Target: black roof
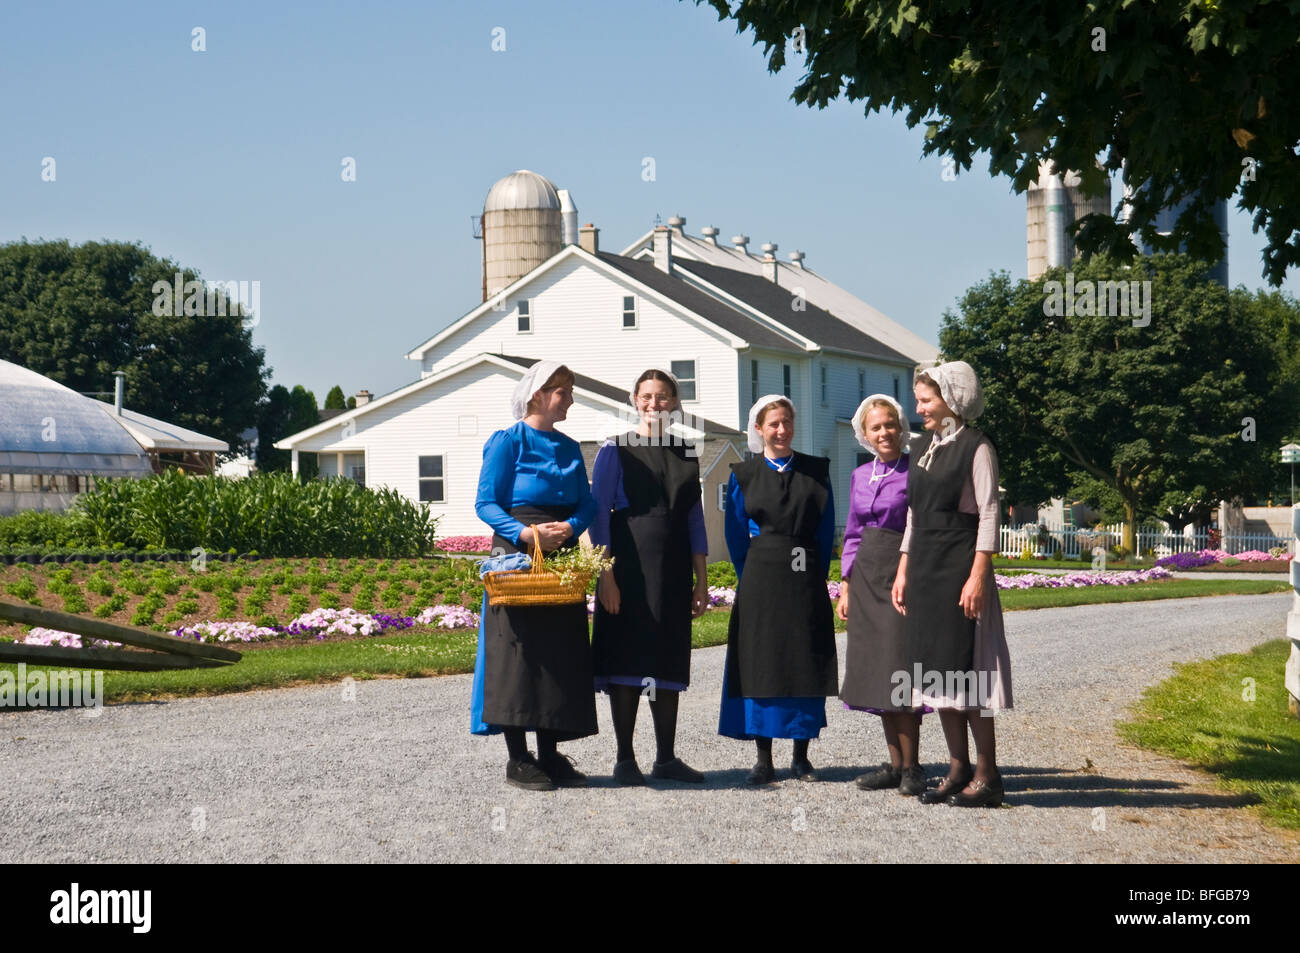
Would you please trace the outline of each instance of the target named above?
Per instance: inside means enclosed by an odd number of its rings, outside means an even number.
[[[805,300],[800,302],[800,310],[794,309],[795,294],[764,277],[688,259],[679,258],[673,260],[673,267],[686,270],[822,346],[850,351],[867,356],[914,364],[911,358],[889,347],[850,324]]]
[[[682,279],[670,276],[657,268],[652,261],[629,258],[601,251],[597,256],[603,261],[718,326],[748,341],[753,345],[789,351],[803,351],[799,345],[717,299],[691,286]],[[678,267],[682,260],[674,259],[674,267]]]
[[[583,389],[614,400],[622,404],[627,402],[629,394],[628,390],[585,376],[574,371],[575,384]],[[741,433],[737,428],[726,426],[699,416],[693,416],[694,423],[699,425],[698,429],[702,429],[708,433],[719,433],[732,435]],[[528,357],[499,354],[494,356],[526,368],[530,367],[541,359]]]

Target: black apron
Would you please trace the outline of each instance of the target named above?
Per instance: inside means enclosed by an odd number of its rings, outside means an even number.
[[[837,694],[838,670],[832,609],[826,587],[827,567],[822,564],[816,537],[829,496],[829,460],[796,453],[785,472],[776,472],[762,456],[731,466],[744,497],[747,515],[758,525],[760,534],[752,538],[730,618],[727,661],[727,690],[732,697],[825,697]]]
[[[909,671],[905,638],[905,618],[892,605],[892,588],[900,561],[902,534],[890,529],[868,527],[863,530],[859,547],[853,560],[849,582],[849,609],[847,627],[846,672],[840,696],[845,703],[858,708],[898,709],[911,706],[910,691],[895,697],[897,681],[894,673]]]
[[[493,606],[489,597],[485,622],[485,663],[483,721],[489,725],[558,732],[561,741],[598,733],[585,602],[552,606]],[[511,508],[510,515],[526,525],[564,520],[575,512],[572,506],[523,506]],[[492,536],[493,551],[515,552],[526,551],[498,535]],[[576,537],[569,538],[561,549],[577,545]]]
[[[914,666],[919,663],[924,681],[927,672],[968,672],[972,667],[975,620],[966,618],[959,601],[974,562],[978,515],[957,511],[963,487],[971,475],[974,453],[985,436],[967,425],[952,442],[939,448],[924,470],[919,464],[930,442],[912,450],[907,492],[912,521],[905,598],[907,613],[905,620],[909,678],[914,681]]]
[[[597,676],[651,677],[658,681],[689,684],[693,578],[688,516],[701,497],[698,460],[680,443],[656,446],[617,445],[628,508],[614,512],[610,524],[611,546],[615,560],[613,574],[620,592],[620,612],[609,614],[597,600],[593,624],[592,649],[594,671]]]

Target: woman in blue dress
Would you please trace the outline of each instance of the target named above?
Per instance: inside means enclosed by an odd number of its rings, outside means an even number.
[[[508,751],[507,782],[530,791],[584,785],[587,780],[556,747],[558,742],[597,733],[587,612],[584,602],[551,606],[492,606],[485,595],[480,625],[470,729],[477,734],[504,733]],[[573,373],[555,361],[540,361],[527,371],[514,392],[512,408],[517,424],[493,434],[485,445],[476,503],[476,514],[494,530],[493,553],[530,552],[535,533],[544,552],[574,546],[593,518],[595,509],[579,444],[555,429],[573,402]],[[525,731],[536,731],[537,756],[528,751]]]
[[[827,459],[793,452],[794,406],[784,395],[768,395],[750,409],[748,435],[753,458],[731,467],[724,532],[739,581],[730,620],[719,729],[722,736],[755,741],[758,760],[746,780],[753,785],[773,781],[772,738],[793,738],[792,774],[801,781],[817,779],[808,757],[808,744],[826,724],[825,698],[838,692],[838,670],[832,611],[826,584],[834,540],[834,511]]]

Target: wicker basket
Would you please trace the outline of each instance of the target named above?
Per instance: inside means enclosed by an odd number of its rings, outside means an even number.
[[[587,586],[590,580],[589,574],[577,572],[567,584],[559,574],[544,568],[542,551],[536,527],[532,527],[531,569],[488,572],[482,579],[491,605],[540,606],[585,603]]]

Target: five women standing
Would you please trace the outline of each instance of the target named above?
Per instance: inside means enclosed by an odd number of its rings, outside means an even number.
[[[597,732],[593,689],[608,691],[618,749],[614,777],[621,784],[645,784],[631,745],[640,695],[649,694],[658,746],[652,776],[696,783],[705,779],[673,754],[679,695],[689,685],[691,620],[707,608],[706,545],[697,460],[689,447],[671,437],[663,420],[678,404],[673,376],[652,369],[641,375],[630,396],[639,416],[637,431],[606,443],[597,456],[590,490],[578,443],[554,430],[572,403],[573,374],[557,362],[538,362],[519,383],[511,405],[518,423],[487,440],[476,511],[494,529],[494,552],[528,550],[535,536],[545,551],[570,546],[591,523],[593,542],[611,549],[616,563],[600,578],[591,642],[584,606],[492,607],[485,596],[471,714],[475,734],[505,732],[508,782],[532,790],[587,783],[555,744]],[[1011,707],[1009,662],[990,556],[997,551],[997,466],[991,441],[967,424],[982,411],[983,399],[972,368],[953,361],[917,375],[917,409],[931,435],[913,462],[905,451],[902,407],[890,397],[873,394],[854,413],[855,433],[877,458],[853,473],[837,613],[849,624],[847,668],[841,696],[848,706],[881,714],[891,762],[857,779],[859,786],[922,793],[926,779],[918,763],[920,711],[938,708],[951,755],[948,777],[921,800],[970,806],[1001,803],[991,711]],[[725,536],[739,582],[730,619],[718,733],[756,742],[757,761],[747,780],[755,785],[773,781],[772,738],[793,738],[792,774],[803,781],[816,779],[807,746],[826,724],[825,699],[836,692],[838,671],[832,612],[825,586],[836,531],[828,460],[793,451],[795,407],[784,395],[768,395],[749,410],[748,442],[754,458],[733,466],[725,498]],[[938,688],[898,677],[943,672]],[[968,726],[976,738],[978,761],[972,772],[965,740]],[[537,731],[537,758],[526,749],[526,730]]]

